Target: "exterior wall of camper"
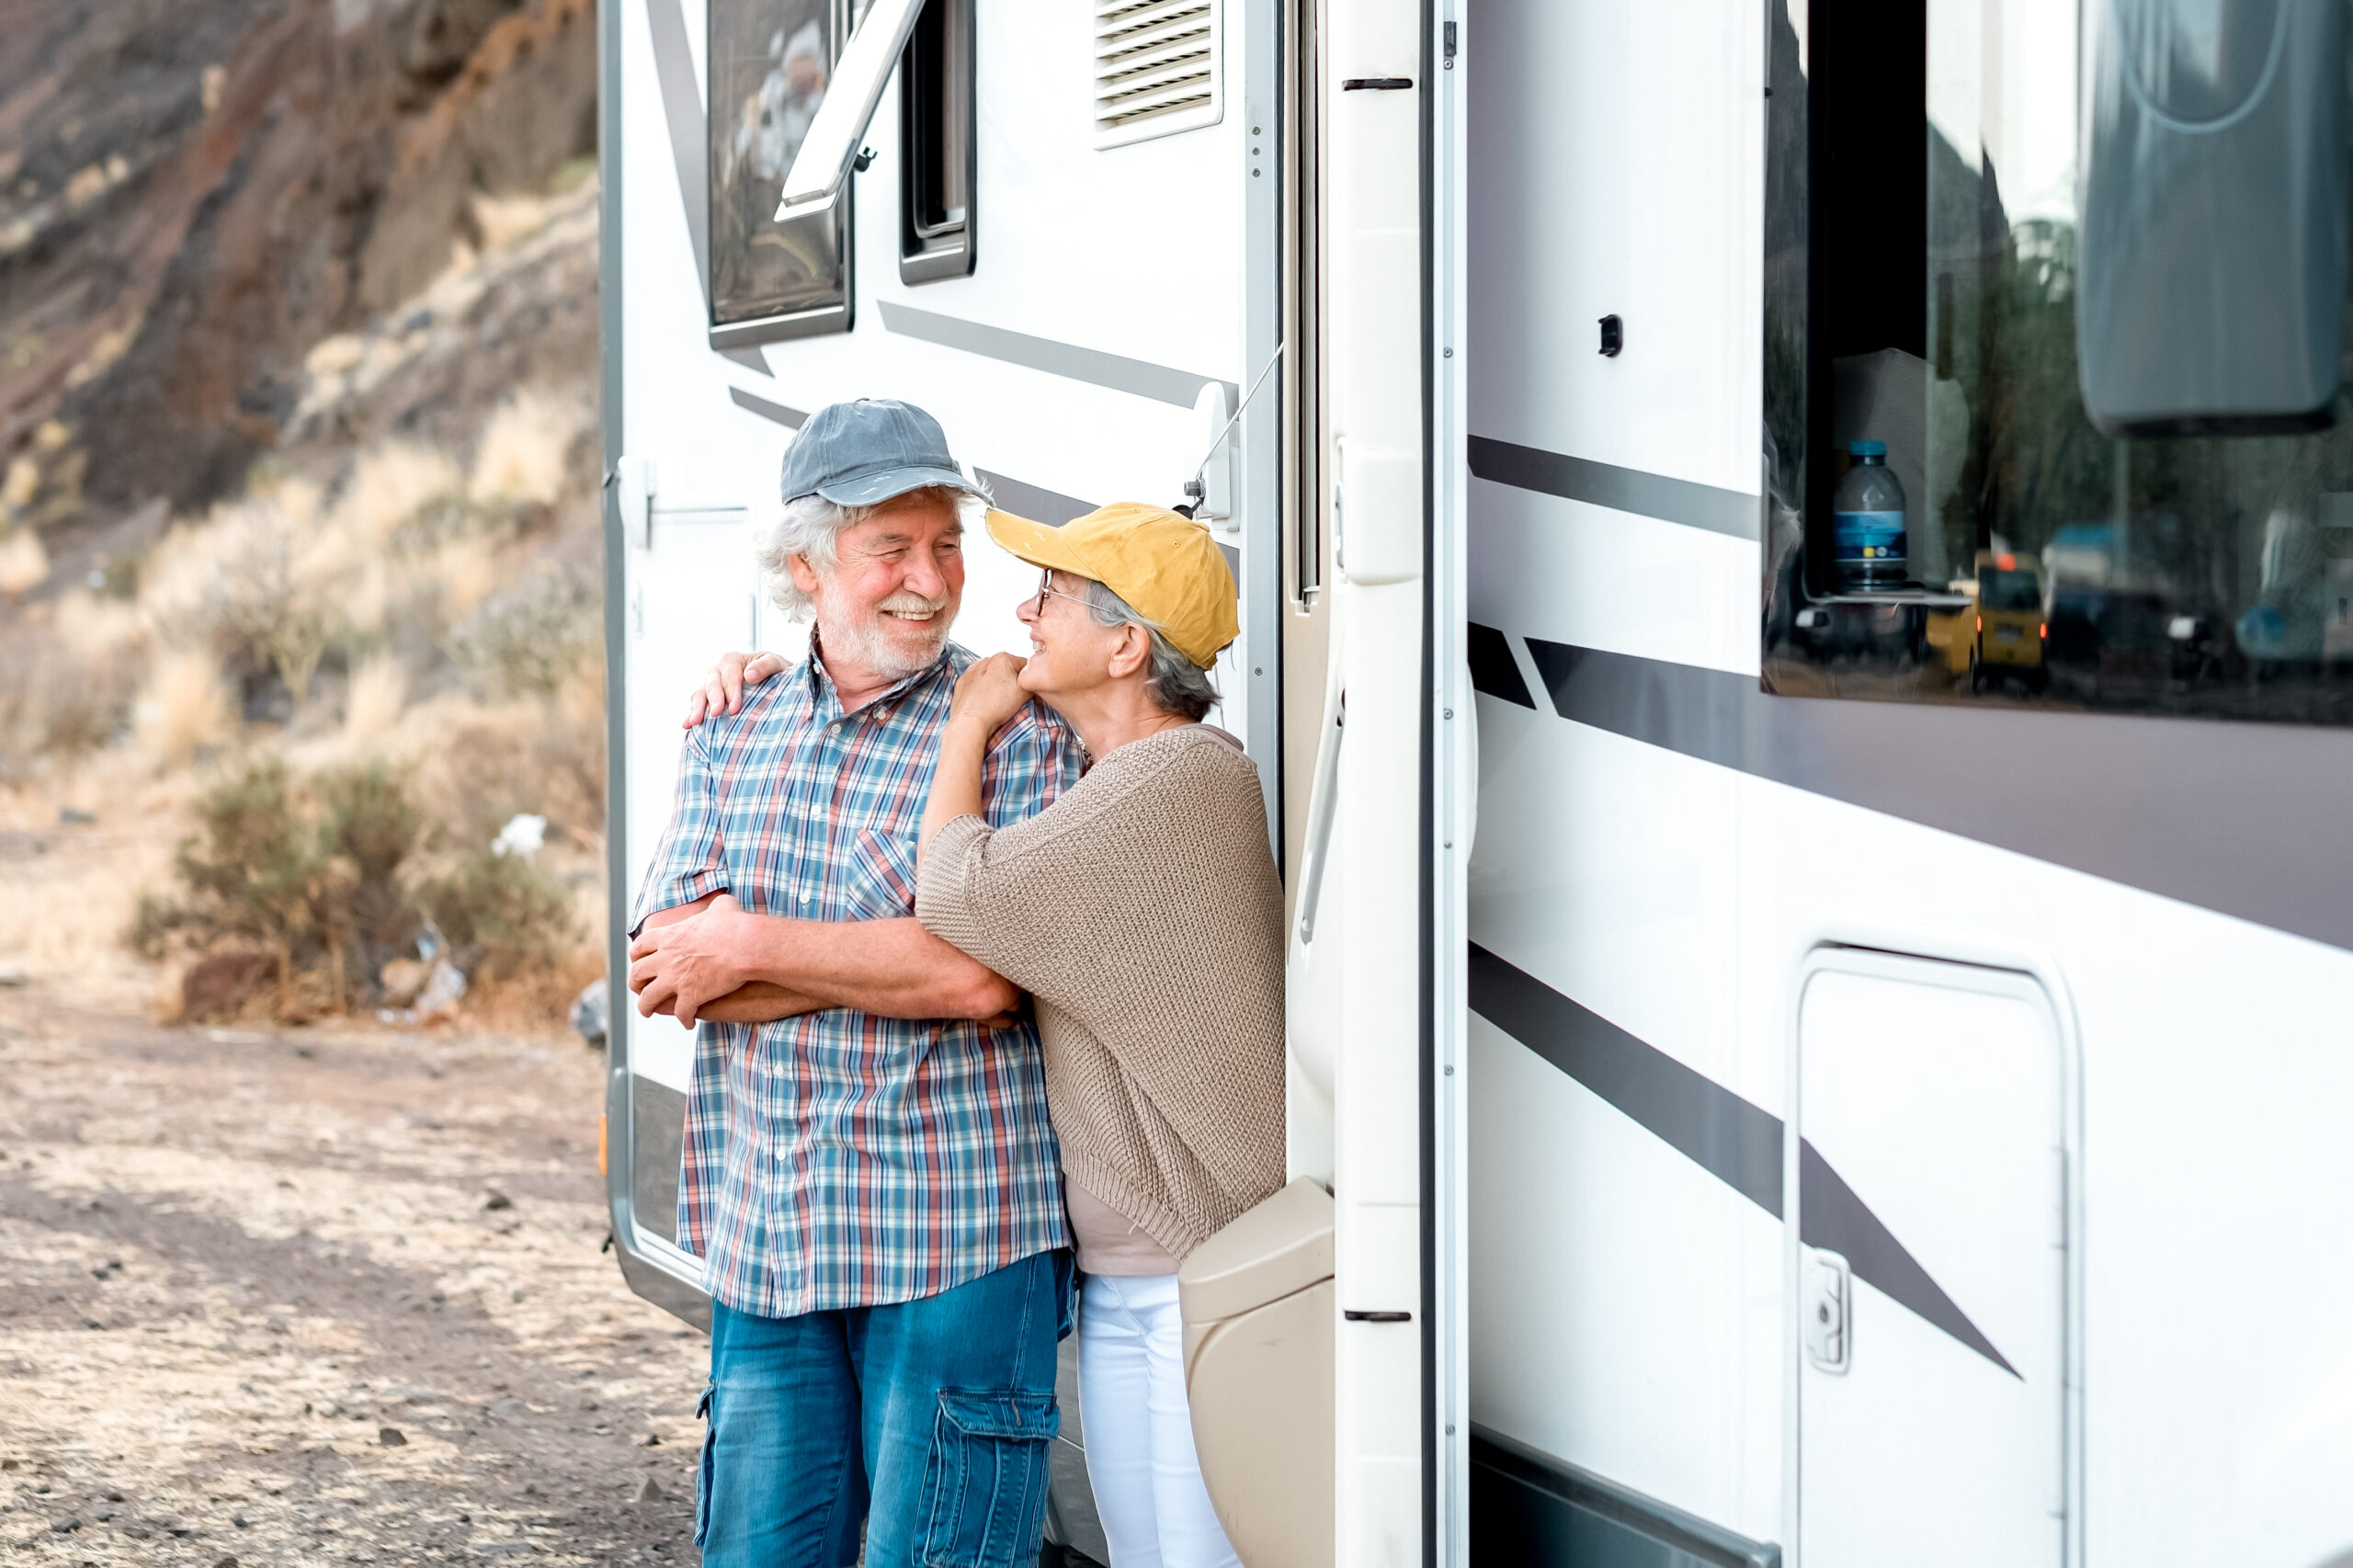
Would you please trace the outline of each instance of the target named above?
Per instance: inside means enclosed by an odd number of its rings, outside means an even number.
[[[2352,1282],[2345,1261],[2298,1244],[2353,1221],[2353,1159],[2325,1110],[2353,1086],[2331,1000],[2353,979],[2353,923],[2334,909],[2353,846],[2323,801],[2348,764],[2325,632],[2333,452],[2342,429],[2120,428],[2072,348],[2086,290],[2074,11],[1987,0],[1900,6],[1703,0],[1636,7],[1486,0],[1471,14],[1471,597],[1482,768],[1470,927],[1472,1415],[1482,1433],[1472,1542],[1549,1561],[1571,1540],[1633,1552],[1627,1530],[1703,1561],[2322,1563],[2353,1546],[2340,1489],[2353,1427],[2283,1367],[2341,1364],[2353,1335],[2325,1305]],[[1911,584],[1885,596],[1828,592],[1835,442],[1885,439],[1909,504]],[[1979,599],[2049,606],[2048,689],[2018,678],[1967,688]],[[2233,1335],[2231,1292],[2200,1283],[2203,1258],[2252,1246],[2284,1259],[2259,1340]],[[2315,297],[2344,283],[2308,267],[2289,281],[2243,278],[2245,307],[2334,331]],[[2341,119],[2281,69],[2316,160],[2335,162]],[[2147,298],[2120,278],[2102,305],[2120,323]],[[1620,352],[1602,353],[1595,323],[1615,316]],[[2222,39],[2225,84],[2248,58]]]

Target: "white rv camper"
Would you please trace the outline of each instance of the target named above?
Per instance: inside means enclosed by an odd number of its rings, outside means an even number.
[[[2340,0],[603,0],[604,291],[614,930],[669,807],[682,697],[722,650],[801,646],[767,604],[745,548],[804,413],[859,394],[918,402],[1006,508],[1057,523],[1112,498],[1192,504],[1231,553],[1244,604],[1216,716],[1259,761],[1290,902],[1290,1164],[1331,1191],[1332,1270],[1286,1276],[1290,1328],[1259,1336],[1313,1397],[1241,1421],[1194,1384],[1205,1468],[1251,1568],[1313,1563],[2242,1565],[2353,1563],[2353,421],[2346,417],[2349,85]],[[608,1105],[614,1229],[631,1287],[693,1319],[699,1267],[673,1239],[688,1035],[617,1008]],[[974,540],[960,642],[1016,649],[1022,568]],[[1070,1397],[1049,1517],[1049,1554],[1102,1560]]]

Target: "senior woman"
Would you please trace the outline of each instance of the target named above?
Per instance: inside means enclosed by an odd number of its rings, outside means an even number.
[[[992,510],[991,537],[1045,575],[1017,612],[1034,644],[1028,660],[1000,653],[974,664],[957,684],[920,830],[916,913],[923,925],[1034,996],[1069,1213],[1084,1281],[1080,1317],[1080,1398],[1089,1471],[1115,1568],[1220,1568],[1238,1562],[1212,1511],[1196,1459],[1184,1381],[1176,1270],[1186,1254],[1284,1183],[1281,902],[1257,771],[1233,736],[1200,722],[1216,699],[1207,673],[1236,632],[1233,576],[1204,527],[1165,508],[1117,503],[1056,528]],[[982,767],[991,735],[1033,699],[1043,700],[1076,733],[1089,758],[1084,777],[1052,805],[1020,824],[992,830],[981,815]]]
[[[1186,1254],[1284,1182],[1280,904],[1258,772],[1234,739],[1200,721],[1215,699],[1206,673],[1235,632],[1233,580],[1205,527],[1162,508],[1122,503],[1054,528],[992,511],[988,529],[998,544],[1044,572],[1038,594],[1018,609],[1034,646],[1028,660],[999,653],[968,669],[956,689],[920,832],[916,915],[926,927],[1034,995],[1081,1273],[1080,1392],[1091,1473],[1115,1568],[1183,1568],[1235,1562],[1199,1479],[1185,1393],[1176,1270]],[[993,831],[981,817],[981,768],[990,736],[1034,696],[1075,731],[1090,763],[1063,798],[1027,822]]]

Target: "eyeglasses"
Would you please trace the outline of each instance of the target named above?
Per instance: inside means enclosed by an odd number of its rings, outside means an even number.
[[[1053,574],[1051,568],[1042,573],[1037,594],[1022,601],[1023,605],[1030,608],[1032,615],[1042,615],[1045,608],[1044,600],[1050,597],[1062,597],[1086,607],[1088,602],[1083,595],[1074,595],[1055,588],[1051,585]]]

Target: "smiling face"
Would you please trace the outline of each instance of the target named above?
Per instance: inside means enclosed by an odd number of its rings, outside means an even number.
[[[1149,645],[1142,629],[1131,625],[1102,626],[1084,601],[1086,580],[1061,571],[1046,574],[1043,590],[1018,604],[1016,615],[1029,630],[1034,651],[1018,676],[1022,688],[1051,702],[1093,690],[1113,681],[1136,677]]]
[[[829,672],[837,683],[857,686],[871,681],[888,684],[921,671],[938,657],[960,606],[963,585],[962,527],[952,501],[938,492],[918,492],[881,504],[870,516],[835,535],[834,564],[821,571],[796,554],[788,562],[794,583],[813,600],[815,624]]]

